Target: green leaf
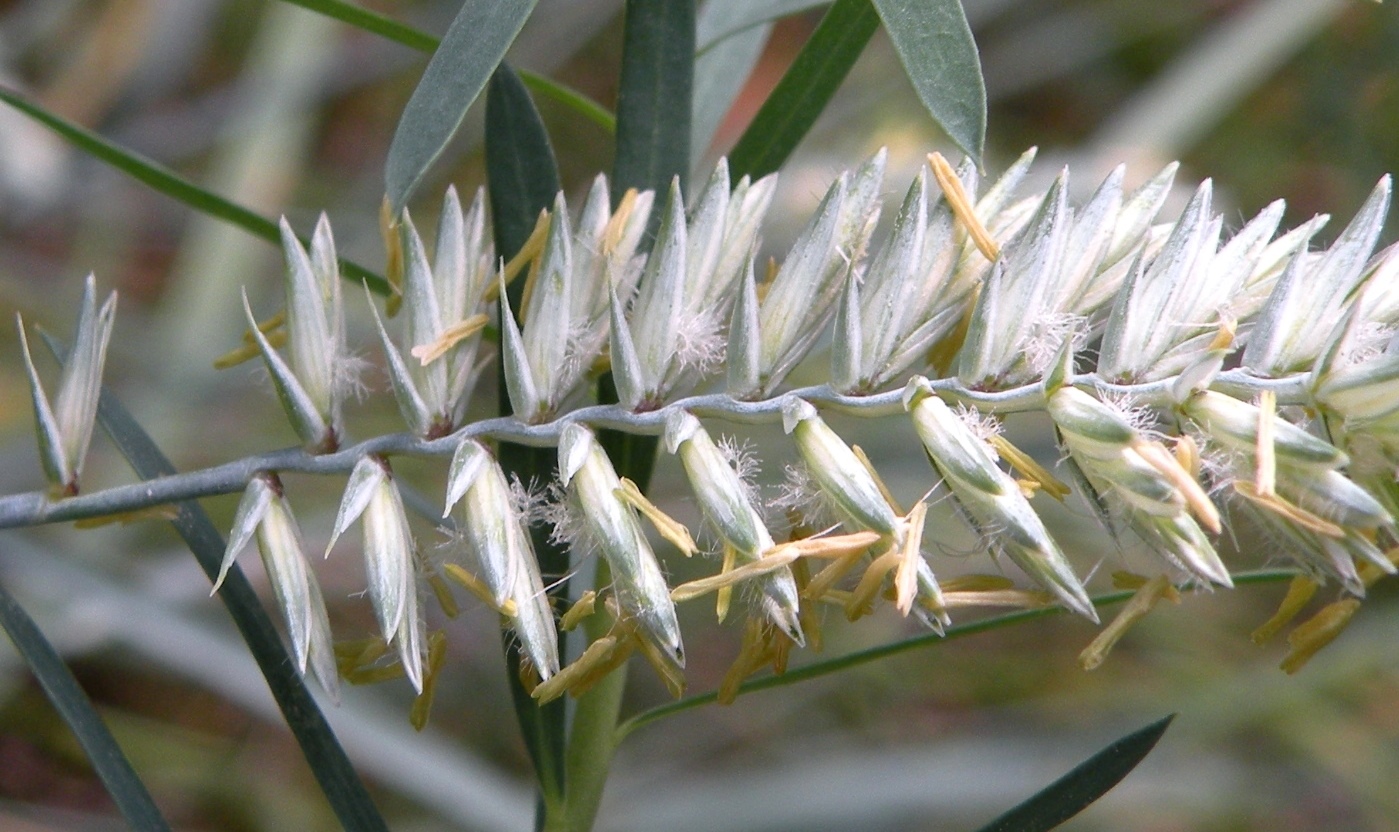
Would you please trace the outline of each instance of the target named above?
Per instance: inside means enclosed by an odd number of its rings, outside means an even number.
[[[74,734],[97,774],[131,829],[150,830],[169,830],[169,826],[160,813],[153,800],[92,704],[63,660],[27,613],[4,587],[0,585],[0,622],[47,696]]]
[[[440,43],[402,114],[389,149],[385,175],[387,194],[395,213],[401,212],[412,192],[458,130],[468,109],[484,88],[532,11],[537,0],[466,0]]]
[[[386,832],[387,827],[313,697],[309,693],[272,622],[240,568],[235,564],[228,570],[218,593],[254,658],[320,786],[342,826],[349,831]],[[104,387],[98,405],[98,421],[142,480],[174,475],[178,472],[125,408]],[[198,502],[190,499],[176,504],[176,516],[172,524],[212,583],[219,576],[225,547],[224,540]],[[57,343],[45,336],[56,356],[63,357]]]
[[[496,251],[508,259],[519,250],[532,231],[540,211],[550,207],[560,187],[554,155],[542,122],[527,89],[508,64],[502,63],[493,76],[487,95],[485,122],[485,156]],[[568,708],[563,698],[540,707],[524,688],[517,672],[522,658],[515,637],[504,635],[509,684],[518,722],[539,781],[545,812],[556,812],[563,799]],[[525,483],[554,481],[556,460],[553,450],[501,442],[496,455],[504,471]],[[552,599],[567,599],[568,550],[552,542],[544,526],[532,526],[530,530],[535,552]],[[509,415],[511,411],[502,363],[499,370],[499,413]],[[511,308],[519,309],[523,280],[517,280],[508,288]],[[565,655],[563,639],[560,633],[560,655]],[[509,314],[504,303],[500,313]]]
[[[432,53],[438,48],[440,40],[432,35],[375,12],[360,7],[344,0],[282,0],[335,19],[421,52]],[[537,94],[556,101],[595,123],[610,134],[615,130],[615,119],[610,112],[595,101],[574,89],[544,76],[521,70],[519,74],[526,85]]]
[[[111,142],[102,137],[47,110],[7,87],[0,86],[0,100],[46,126],[83,151],[121,171],[155,190],[207,215],[223,220],[240,228],[281,248],[281,238],[277,223],[182,178],[168,168]],[[342,258],[339,262],[342,276],[356,283],[366,283],[375,293],[388,294],[390,286],[382,276],[352,261]],[[307,238],[300,238],[304,244],[309,244]]]
[[[960,0],[872,0],[919,98],[937,123],[960,148],[974,159],[981,159],[985,138],[987,101],[978,52]]]
[[[1175,717],[1170,715],[1114,742],[1088,759],[1035,795],[983,828],[978,832],[1041,832],[1055,828],[1090,805],[1112,788],[1137,766],[1154,747]]]
[[[695,21],[693,0],[628,0],[625,11],[623,54],[618,96],[616,153],[611,184],[614,204],[629,187],[664,194],[673,176],[680,176],[683,188],[690,163],[689,143],[694,62]],[[653,234],[661,212],[653,212],[649,234]]]
[[[735,182],[746,174],[756,178],[776,171],[805,136],[857,59],[878,26],[879,18],[868,0],[837,0],[825,15],[817,28],[729,154],[731,179]]]

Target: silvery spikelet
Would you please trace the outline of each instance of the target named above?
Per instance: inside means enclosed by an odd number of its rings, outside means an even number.
[[[756,562],[776,544],[753,500],[752,492],[698,420],[687,412],[678,409],[667,418],[665,440],[667,450],[679,457],[704,517],[723,541],[735,551],[735,565]],[[766,617],[798,644],[805,643],[799,621],[799,600],[797,584],[789,568],[784,567],[757,578],[761,607]]]
[[[396,646],[407,678],[420,693],[423,686],[424,625],[419,610],[414,543],[401,496],[386,459],[377,455],[360,458],[350,476],[326,550],[327,555],[342,533],[357,519],[361,519],[368,591],[385,641]]]
[[[609,203],[606,178],[599,176],[590,191],[575,231],[571,229],[567,203],[561,194],[556,198],[542,250],[528,277],[521,315],[523,327],[517,325],[502,291],[504,329],[501,343],[508,391],[515,416],[527,422],[547,421],[578,386],[607,341],[613,295],[622,303],[628,302],[635,287],[642,261],[635,253],[647,224],[653,196],[651,192],[630,192],[613,213]]]
[[[759,303],[751,268],[746,271],[730,329],[729,355],[740,360],[730,362],[727,392],[738,398],[749,399],[770,395],[816,341],[832,314],[852,264],[861,259],[880,212],[879,195],[887,154],[883,149],[852,174],[843,174],[829,189],[810,221],[800,234]]]
[[[1352,592],[1363,593],[1363,586],[1354,576],[1354,565],[1342,562],[1342,552],[1360,557],[1388,574],[1395,566],[1366,538],[1381,528],[1392,528],[1394,520],[1382,504],[1340,471],[1351,462],[1345,452],[1281,418],[1268,423],[1272,441],[1262,447],[1258,436],[1266,414],[1257,406],[1214,391],[1198,391],[1180,405],[1180,412],[1208,443],[1222,452],[1237,489],[1248,498],[1253,514],[1270,515],[1265,522],[1293,544],[1292,553],[1303,558],[1303,565],[1341,579]],[[1272,460],[1259,460],[1259,447],[1267,448]],[[1271,480],[1261,490],[1255,481],[1263,474]]]
[[[286,324],[288,356],[285,360],[271,345],[254,318],[245,291],[243,297],[245,315],[281,403],[299,437],[311,452],[323,453],[335,450],[344,434],[341,412],[343,396],[352,381],[345,342],[344,319],[338,264],[328,219],[323,214],[316,226],[309,255],[283,217],[280,226],[286,265]]]
[[[492,254],[485,227],[484,192],[478,191],[469,211],[464,216],[455,189],[448,189],[438,225],[435,263],[430,265],[421,239],[406,210],[399,230],[405,260],[403,281],[404,321],[403,348],[394,346],[372,301],[370,305],[388,362],[389,376],[402,414],[415,433],[430,438],[448,434],[462,421],[470,393],[483,367],[477,358],[480,334],[489,319],[482,310],[485,293],[493,278]]]
[[[217,592],[237,557],[255,535],[265,570],[286,622],[298,671],[304,676],[309,668],[320,684],[333,697],[337,697],[339,680],[328,617],[319,585],[305,558],[301,534],[279,478],[272,472],[259,472],[250,480],[236,511],[219,573],[210,594]]]
[[[800,398],[788,397],[783,401],[782,414],[784,431],[792,436],[807,472],[820,491],[822,497],[844,523],[853,529],[872,531],[887,539],[891,547],[902,547],[911,533],[921,534],[921,529],[911,529],[907,519],[899,517],[882,492],[874,477],[852,450],[818,414],[814,406]],[[922,554],[916,558],[916,593],[922,608],[932,612],[935,618],[924,620],[935,627],[948,623],[941,588]]]
[[[462,537],[499,609],[512,601],[515,611],[512,624],[526,654],[542,682],[559,671],[559,654],[552,610],[544,587],[525,518],[514,501],[503,470],[488,450],[476,440],[466,439],[456,448],[450,468],[444,517],[459,503],[463,506],[463,521],[459,525]]]
[[[904,401],[923,446],[963,514],[977,532],[986,536],[989,546],[1009,557],[1020,569],[1061,601],[1066,608],[1097,622],[1096,610],[1058,544],[1054,541],[1020,489],[1019,485],[997,465],[993,450],[933,392],[925,378],[915,377],[905,390]]]
[[[776,178],[769,176],[750,186],[746,178],[730,191],[727,163],[722,159],[697,201],[687,222],[678,178],[671,183],[656,239],[628,317],[623,321],[621,298],[613,291],[611,325],[613,371],[622,404],[631,409],[652,409],[693,382],[722,355],[721,325],[727,318],[737,284],[756,239],[758,225],[771,197]]]
[[[86,281],[84,294],[72,345],[61,374],[56,399],[51,403],[40,381],[32,358],[22,316],[16,313],[16,323],[36,421],[40,460],[47,478],[62,494],[70,496],[78,493],[80,476],[94,426],[106,353],[115,317],[116,293],[111,293],[99,308],[96,302],[95,278],[90,274]]]
[[[658,561],[632,507],[618,496],[622,485],[606,454],[591,431],[575,423],[565,427],[559,443],[559,472],[570,506],[581,520],[581,532],[606,560],[610,568],[613,588],[624,613],[634,619],[646,635],[678,665],[684,666],[684,651],[674,603]]]
[[[1217,533],[1220,529],[1220,517],[1205,491],[1164,447],[1146,437],[1115,408],[1074,387],[1061,387],[1048,397],[1047,407],[1068,456],[1068,463],[1081,473],[1091,490],[1089,498],[1109,499],[1151,551],[1171,566],[1203,580],[1228,587],[1233,585],[1229,573],[1202,529],[1200,521]]]

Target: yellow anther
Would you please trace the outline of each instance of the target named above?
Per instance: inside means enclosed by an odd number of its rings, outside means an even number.
[[[1271,496],[1275,494],[1276,484],[1276,467],[1274,437],[1274,423],[1276,412],[1276,395],[1274,391],[1266,390],[1259,394],[1259,419],[1256,443],[1256,466],[1254,487],[1259,496]]]
[[[91,529],[115,523],[124,526],[135,522],[150,521],[174,521],[178,516],[178,507],[168,504],[161,504],[131,511],[103,515],[76,520],[73,525],[77,529]]]
[[[588,675],[590,671],[608,659],[617,647],[618,641],[614,636],[604,636],[591,643],[581,656],[572,663],[564,667],[552,677],[538,685],[531,693],[531,697],[543,704],[559,697]]]
[[[872,560],[845,604],[845,610],[848,620],[855,621],[872,611],[873,601],[877,596],[886,576],[897,568],[900,562],[900,552],[891,550]]]
[[[572,631],[584,620],[594,614],[596,607],[597,592],[590,589],[585,592],[565,613],[560,620],[559,629],[565,632]]]
[[[1295,674],[1319,651],[1334,640],[1348,625],[1361,604],[1360,600],[1349,598],[1334,602],[1321,609],[1315,616],[1300,625],[1289,634],[1288,642],[1291,649],[1280,665],[1281,669],[1288,674]]]
[[[447,563],[442,567],[447,576],[471,592],[487,604],[509,618],[515,618],[518,613],[518,609],[513,599],[508,599],[497,608],[492,592],[481,580],[465,569],[457,564]]]
[[[922,558],[921,543],[927,511],[927,503],[920,501],[907,516],[905,534],[899,551],[894,583],[896,594],[895,606],[902,615],[906,616],[911,612],[917,593],[917,568]]]
[[[1222,317],[1219,329],[1215,337],[1207,347],[1207,351],[1226,351],[1232,348],[1235,340],[1237,329],[1237,322],[1231,317]]]
[[[673,519],[648,499],[630,478],[622,477],[620,481],[621,485],[615,492],[616,496],[639,511],[656,529],[659,534],[678,549],[688,558],[694,555],[698,549],[689,531],[684,525]]]
[[[661,679],[673,697],[678,699],[684,694],[686,687],[683,671],[659,648],[649,639],[639,632],[634,631],[632,637],[642,655]]]
[[[1130,447],[1169,482],[1183,498],[1197,520],[1212,533],[1220,533],[1222,526],[1218,509],[1198,481],[1182,463],[1177,455],[1171,453],[1158,442],[1136,437]]]
[[[1260,495],[1253,484],[1237,480],[1233,485],[1235,491],[1252,502],[1285,518],[1315,533],[1339,539],[1345,537],[1345,531],[1342,527],[1288,501],[1276,494]]]
[[[716,594],[716,615],[718,623],[723,623],[727,617],[731,602],[733,588],[731,584],[720,587]],[[723,555],[720,575],[726,575],[734,570],[737,552],[731,545],[725,543],[723,547]]]
[[[990,438],[989,442],[999,455],[1003,459],[1030,482],[1061,502],[1072,492],[1069,486],[1058,479],[1029,455],[1022,451],[1003,436],[995,435]],[[1033,492],[1025,496],[1033,496]]]
[[[630,188],[625,192],[616,209],[610,218],[604,230],[602,238],[602,254],[608,255],[614,252],[621,243],[628,221],[634,212],[638,197],[638,191],[634,188]]]
[[[508,286],[526,265],[530,264],[542,251],[548,235],[550,215],[547,209],[540,212],[533,230],[520,249],[502,268],[501,276],[504,283]],[[484,291],[482,300],[488,302],[498,299],[501,280],[489,281]],[[525,303],[522,302],[516,312],[522,316]]]
[[[414,346],[410,351],[413,357],[417,358],[422,366],[426,366],[444,355],[456,344],[485,328],[491,320],[486,314],[476,313],[446,328],[436,340],[428,344]]]
[[[864,553],[863,548],[847,552],[828,565],[813,577],[804,591],[803,597],[813,600],[819,600],[838,582],[848,573],[852,570]]]
[[[391,203],[386,194],[381,204],[379,219],[380,229],[386,252],[386,265],[385,276],[391,290],[386,302],[386,314],[391,317],[397,314],[402,302],[402,286],[405,260],[399,230],[399,221],[392,209]]]
[[[459,607],[446,582],[440,575],[433,574],[428,577],[428,582],[439,605],[448,618],[456,618],[459,613]]]
[[[226,369],[259,357],[261,352],[250,330],[245,330],[242,336],[242,344],[214,360],[214,369]],[[265,335],[270,345],[274,347],[284,346],[287,338],[285,327],[285,312],[283,309],[267,320],[258,323],[257,329]]]
[[[1100,666],[1115,645],[1135,623],[1149,613],[1162,597],[1179,604],[1180,596],[1166,576],[1160,575],[1144,583],[1118,614],[1079,655],[1079,664],[1086,670],[1092,670]]]
[[[410,722],[416,731],[422,731],[427,724],[435,693],[435,687],[446,659],[446,643],[445,634],[441,631],[435,631],[429,635],[428,643],[427,660],[424,669],[422,690],[412,703],[410,710]]]
[[[1192,479],[1198,480],[1201,468],[1201,459],[1198,444],[1188,434],[1183,434],[1175,438],[1174,447],[1174,456],[1179,464]]]
[[[736,698],[742,682],[762,665],[765,651],[764,622],[757,617],[750,617],[746,624],[739,654],[724,676],[718,691],[717,700],[719,704],[731,704]]]
[[[1000,256],[999,247],[976,214],[974,206],[970,197],[953,167],[939,152],[929,153],[928,159],[934,177],[943,191],[946,200],[954,215],[964,226],[976,246],[989,261],[995,262]]]
[[[1251,635],[1251,641],[1260,645],[1269,640],[1296,617],[1315,595],[1319,587],[1316,581],[1308,577],[1298,575],[1291,580],[1287,592],[1274,615],[1255,630]]]
[[[387,643],[380,635],[351,641],[336,642],[333,646],[337,667],[340,675],[348,678],[351,673],[358,671],[382,658],[390,650]]]
[[[820,653],[823,647],[822,636],[822,619],[815,605],[810,603],[799,603],[798,618],[808,649]],[[797,560],[790,567],[801,598],[806,598],[805,592],[811,578],[808,563],[804,560]]]

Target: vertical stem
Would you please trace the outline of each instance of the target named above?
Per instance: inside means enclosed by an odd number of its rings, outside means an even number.
[[[486,117],[486,153],[496,252],[507,259],[517,252],[530,233],[539,211],[549,207],[560,186],[554,157],[543,124],[525,87],[508,65],[502,64],[497,70],[488,90]],[[542,829],[549,817],[559,816],[565,793],[565,745],[567,733],[567,705],[563,699],[541,706],[531,698],[520,680],[521,655],[512,635],[504,637],[510,689],[518,720],[539,781],[541,798],[535,825]],[[549,482],[555,477],[556,455],[551,451],[502,442],[496,452],[504,472],[517,476],[526,485]],[[551,583],[550,596],[557,609],[558,599],[567,597],[567,583],[560,579],[569,573],[569,551],[552,543],[543,527],[531,527],[530,534],[542,575]],[[500,414],[509,416],[510,408],[502,364],[498,369]],[[513,309],[520,309],[521,280],[508,289]],[[565,655],[562,632],[558,634],[561,655]]]
[[[664,193],[672,177],[679,176],[683,186],[688,170],[695,28],[694,0],[628,0],[625,11],[623,57],[617,109],[617,148],[612,180],[614,203],[630,187]],[[593,826],[616,745],[616,727],[626,682],[625,667],[609,675],[578,699],[566,758],[567,806],[565,816],[549,830],[588,830]],[[657,450],[657,439],[602,430],[598,437],[618,473],[633,480],[644,491],[649,485]],[[599,401],[617,402],[617,395],[610,373],[599,381]],[[588,636],[593,639],[603,635],[611,624],[603,614],[589,620]],[[595,586],[605,586],[611,577],[600,559]],[[660,212],[653,212],[647,238],[653,238]]]

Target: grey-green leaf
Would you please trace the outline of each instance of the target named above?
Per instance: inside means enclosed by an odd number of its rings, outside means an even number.
[[[391,144],[386,165],[386,192],[395,212],[401,211],[428,168],[438,157],[459,128],[468,109],[483,89],[533,9],[536,0],[467,0],[447,31],[404,110]]]
[[[961,149],[974,158],[980,159],[984,144],[986,124],[986,94],[977,49],[960,0],[872,0],[919,98],[937,123]]]
[[[0,585],[0,622],[50,700],[78,740],[98,776],[131,828],[146,830],[169,830],[168,826],[145,787],[64,661],[26,612],[4,587]]]

